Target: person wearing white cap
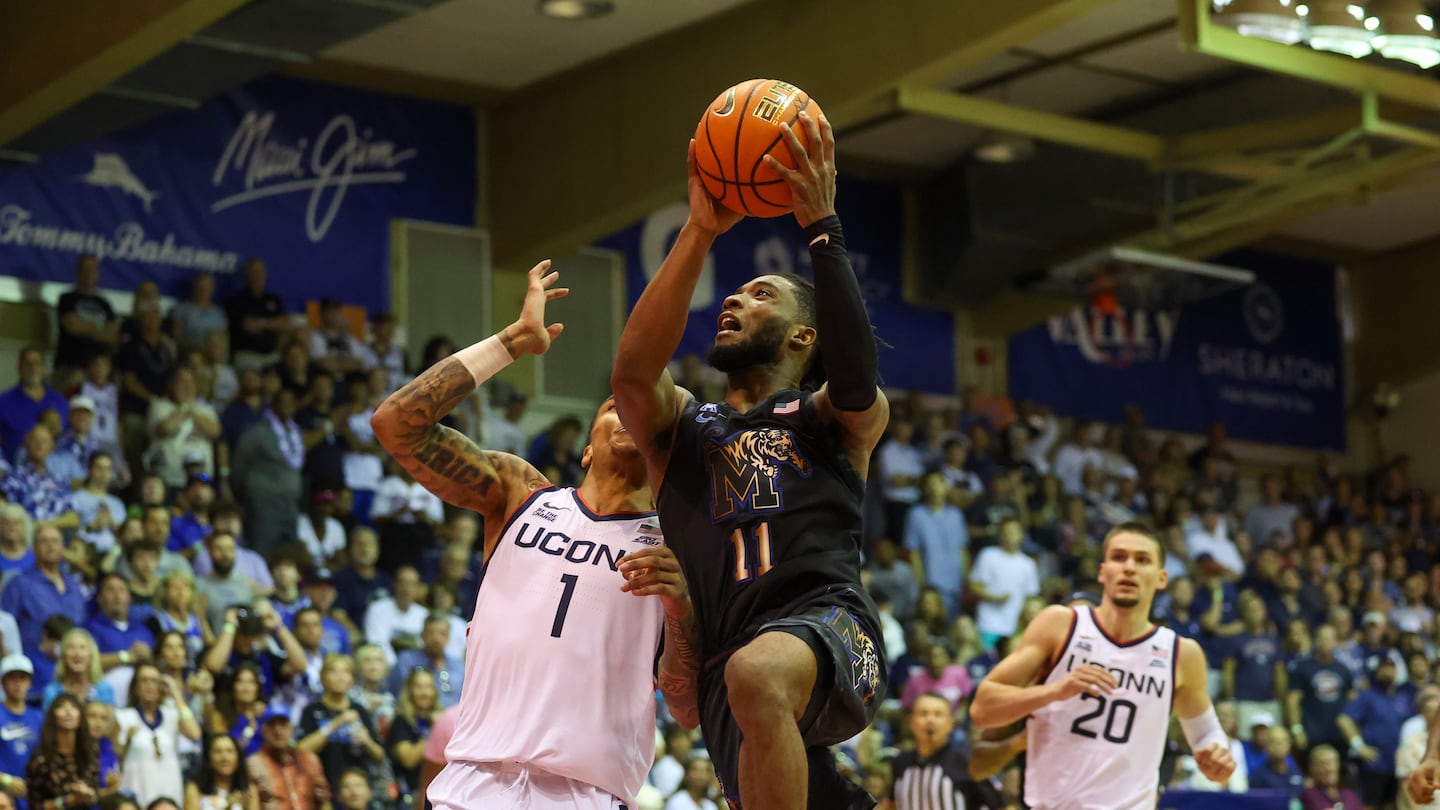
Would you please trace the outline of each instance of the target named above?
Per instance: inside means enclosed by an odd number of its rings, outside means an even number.
[[[0,685],[3,685],[4,701],[0,708],[0,790],[18,801],[25,797],[27,789],[25,780],[16,775],[23,774],[31,754],[38,745],[43,716],[40,710],[26,705],[26,699],[33,681],[33,666],[26,656],[16,653],[0,658]]]

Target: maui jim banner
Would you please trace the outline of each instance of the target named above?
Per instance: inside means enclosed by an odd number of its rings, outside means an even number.
[[[132,290],[141,280],[155,279],[167,293],[182,294],[197,272],[235,273],[252,254],[267,260],[270,286],[294,309],[301,301],[329,296],[374,310],[389,308],[389,220],[401,218],[473,226],[477,183],[474,114],[468,109],[284,78],[268,78],[212,99],[193,111],[171,113],[97,141],[43,157],[38,163],[0,173],[0,274],[36,281],[72,281],[77,257],[90,252],[102,260],[102,287]],[[221,278],[222,292],[239,285]]]
[[[903,300],[901,270],[902,233],[900,187],[841,178],[836,199],[849,253],[877,335],[892,347],[879,349],[880,372],[886,387],[945,394],[956,393],[956,371],[953,315],[949,312],[914,307]],[[766,219],[747,218],[716,240],[707,259],[691,303],[690,318],[677,355],[695,354],[703,358],[714,341],[722,303],[729,294],[757,275],[793,272],[810,278],[810,257],[803,231],[792,215]],[[689,213],[685,204],[679,203],[656,211],[641,222],[602,241],[597,246],[621,251],[627,257],[627,284],[631,306],[657,271]]]
[[[1218,263],[1254,270],[1258,279],[1251,285],[1185,306],[1165,311],[1121,310],[1111,315],[1087,305],[1009,339],[1009,378],[1012,397],[1049,404],[1060,414],[1087,419],[1120,423],[1126,404],[1140,405],[1150,426],[1199,434],[1214,420],[1222,421],[1235,438],[1287,445],[1343,450],[1346,445],[1342,344],[1334,268],[1294,258],[1251,252],[1240,252],[1218,258]]]

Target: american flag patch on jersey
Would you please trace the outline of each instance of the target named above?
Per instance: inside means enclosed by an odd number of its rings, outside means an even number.
[[[798,412],[801,402],[797,399],[784,403],[777,403],[774,407],[773,413],[780,415],[793,414]]]

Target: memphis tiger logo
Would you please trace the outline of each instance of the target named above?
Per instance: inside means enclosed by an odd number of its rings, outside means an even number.
[[[847,611],[836,608],[826,622],[838,633],[848,651],[853,679],[852,688],[868,706],[875,698],[880,678],[880,655],[874,640],[854,619]]]
[[[783,467],[789,466],[803,478],[809,478],[814,467],[798,450],[792,431],[779,428],[756,428],[722,438],[711,436],[707,461],[712,487],[711,514],[712,522],[718,522],[742,512],[765,513],[783,509],[783,490],[778,483]]]

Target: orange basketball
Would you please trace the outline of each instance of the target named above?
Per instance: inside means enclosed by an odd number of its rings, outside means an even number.
[[[783,138],[782,127],[790,126],[802,143],[810,150],[806,131],[798,116],[803,111],[818,122],[822,110],[805,91],[782,80],[753,79],[733,86],[721,94],[702,116],[695,134],[697,168],[706,188],[719,202],[732,210],[756,217],[774,217],[790,213],[792,204],[791,190],[779,174],[764,163],[763,155],[770,154],[786,167],[795,168],[798,162]]]

